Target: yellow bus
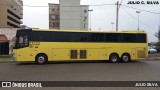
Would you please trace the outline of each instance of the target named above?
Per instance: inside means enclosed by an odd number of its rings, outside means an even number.
[[[120,61],[124,62],[128,62],[132,60],[140,60],[145,59],[148,55],[148,45],[147,34],[146,32],[141,30],[139,31],[135,30],[133,31],[127,30],[129,31],[110,32],[88,31],[64,30],[48,30],[28,29],[25,29],[21,30],[17,30],[15,46],[13,50],[16,61],[21,62],[30,61],[34,61],[39,64],[44,64],[48,62],[49,61],[65,61],[78,60],[76,61],[83,60],[110,60],[110,61],[115,63]]]

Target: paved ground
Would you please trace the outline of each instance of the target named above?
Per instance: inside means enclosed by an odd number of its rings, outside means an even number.
[[[34,81],[36,80],[45,81],[43,80],[50,81],[71,81],[71,80],[75,81],[79,80],[90,81],[95,80],[93,81],[99,80],[106,81],[115,81],[142,80],[153,80],[160,81],[160,61],[138,61],[140,62],[122,63],[109,63],[101,62],[81,63],[53,63],[45,65],[38,65],[30,63],[23,64],[11,63],[0,63],[0,80],[30,80]]]
[[[144,61],[135,62],[127,63],[115,63],[117,64],[111,63],[100,62],[80,63],[53,63],[42,66],[31,63],[25,64],[21,64],[13,63],[6,61],[6,57],[1,59],[0,64],[0,81],[28,81],[160,81],[160,53],[156,53],[154,54],[149,54],[148,58]],[[146,88],[126,87],[101,87],[94,88],[96,87],[88,87],[90,88],[85,87],[81,87],[77,88],[73,87],[68,88],[62,87],[58,87],[60,88],[0,88],[0,90],[45,90],[95,90],[152,90],[160,90],[160,88],[150,88],[144,87]]]
[[[140,62],[122,63],[118,63],[98,62],[94,62],[86,63],[88,62],[72,63],[52,63],[45,65],[38,65],[30,63],[25,64],[11,63],[0,63],[0,81],[47,81],[160,81],[160,61],[138,61]],[[69,88],[67,90],[83,90],[86,88]],[[65,90],[67,89],[65,88],[55,88],[53,89],[60,90]],[[126,89],[124,88],[114,88],[120,90]],[[91,90],[98,90],[96,88],[92,88]],[[109,88],[107,89],[114,90],[113,88]],[[106,90],[106,88],[102,88],[100,89]],[[139,89],[137,87],[137,90],[141,90],[143,88]],[[126,90],[129,89],[131,88],[127,88]],[[145,90],[148,88],[144,88]],[[157,88],[153,88],[151,89],[155,89]],[[88,90],[88,88],[85,89]],[[48,89],[50,88],[45,88]]]

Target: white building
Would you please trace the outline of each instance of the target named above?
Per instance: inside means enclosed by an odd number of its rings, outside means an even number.
[[[60,5],[54,4],[49,4],[49,22],[50,28],[54,28],[57,29],[58,27],[56,26],[60,26],[59,27],[59,29],[64,30],[88,30],[88,12],[89,6],[87,5],[80,5],[80,0],[60,0]],[[59,16],[59,17],[57,16],[58,14]],[[57,20],[58,19],[60,20]]]

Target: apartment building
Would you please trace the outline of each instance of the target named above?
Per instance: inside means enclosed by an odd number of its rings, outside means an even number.
[[[23,1],[21,0],[0,0],[0,28],[20,28],[20,24],[24,23],[21,21],[23,18]]]
[[[87,5],[80,5],[80,0],[60,0],[60,4],[55,4],[49,3],[49,27],[53,29],[70,30],[88,30],[88,12],[89,6]]]
[[[60,8],[59,4],[53,4],[49,3],[49,28],[52,29],[60,29]]]

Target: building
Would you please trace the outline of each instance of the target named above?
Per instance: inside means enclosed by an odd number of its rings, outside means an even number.
[[[12,54],[12,50],[15,42],[16,31],[17,33],[18,28],[0,28],[0,55],[7,55]]]
[[[20,24],[24,23],[21,21],[23,18],[23,1],[21,0],[0,0],[0,28],[13,28],[11,27],[16,28],[20,28]]]
[[[60,4],[53,4],[49,3],[49,27],[53,29],[70,30],[88,30],[88,12],[89,6],[87,5],[80,5],[80,0],[60,0]]]
[[[52,29],[60,29],[60,10],[59,12],[60,8],[59,4],[50,4],[49,2],[49,28]]]
[[[80,29],[83,30],[88,30],[89,23],[88,19],[89,20],[88,14],[90,13],[88,13],[89,7],[88,5],[81,5],[81,9],[80,7],[81,11],[80,24]]]

